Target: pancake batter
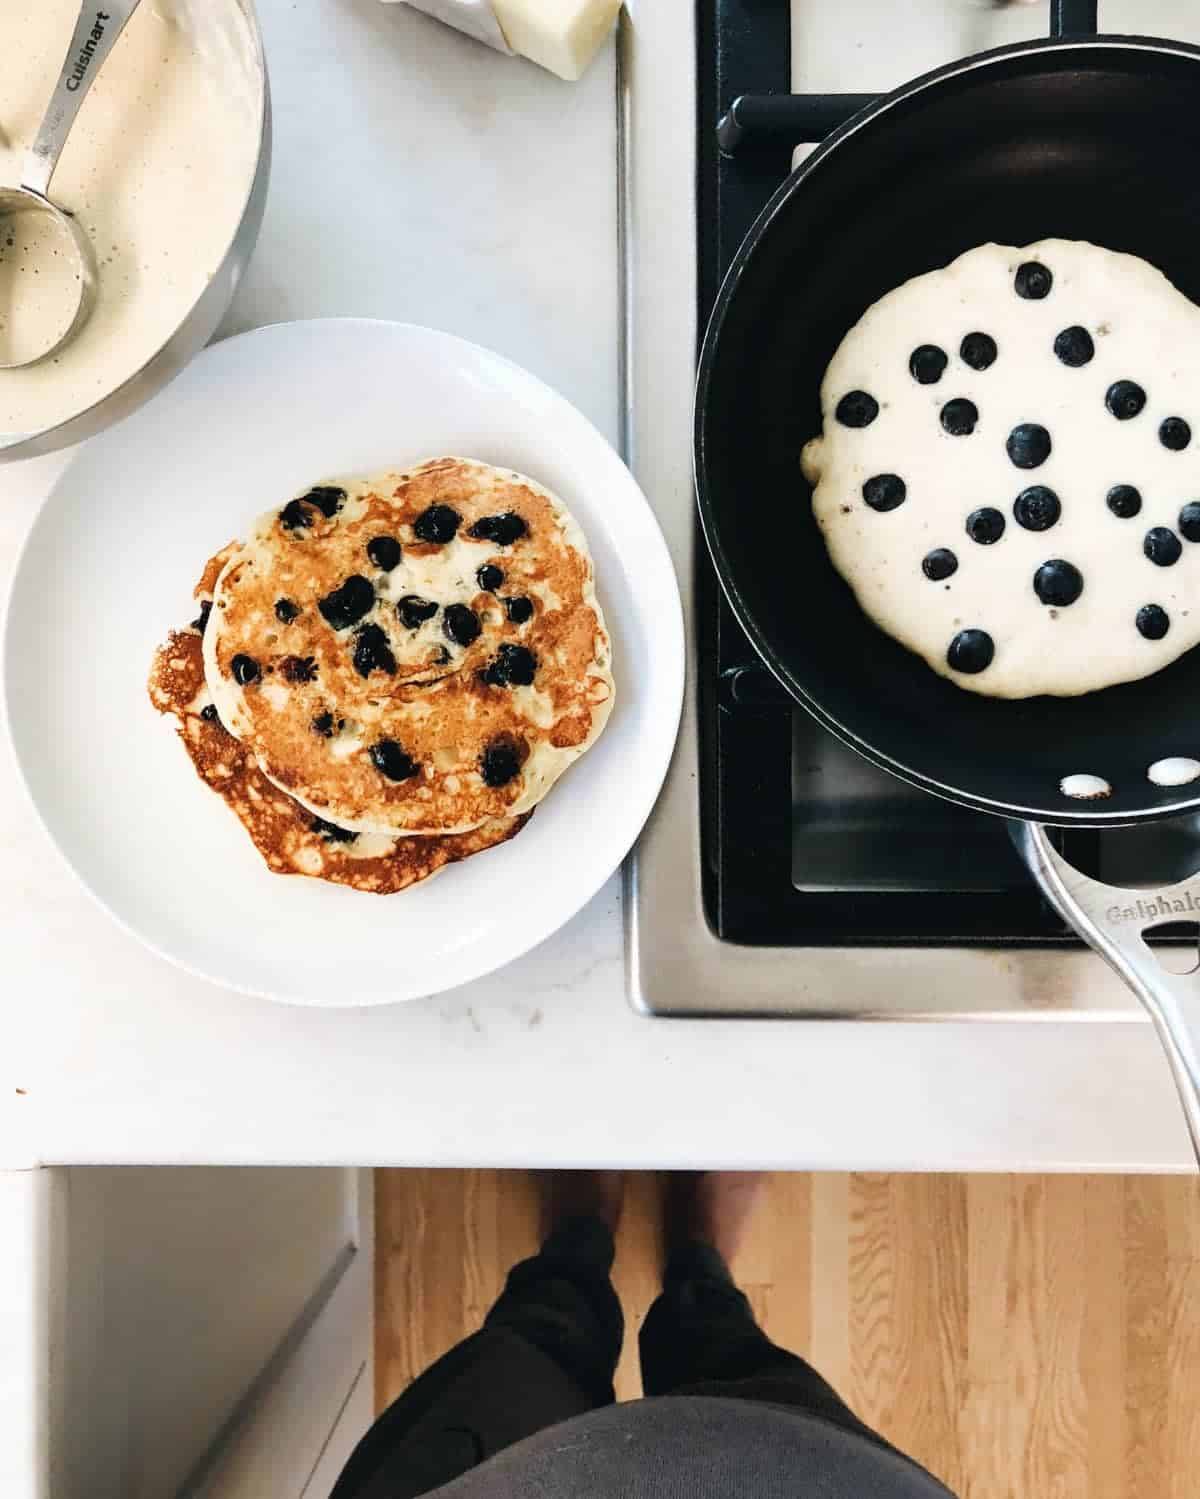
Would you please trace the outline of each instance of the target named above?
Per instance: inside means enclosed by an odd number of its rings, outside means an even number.
[[[258,100],[247,80],[239,80],[231,56],[203,56],[196,46],[187,0],[143,0],[91,86],[51,184],[53,200],[81,220],[93,241],[99,281],[98,300],[84,329],[56,355],[27,368],[0,371],[0,435],[43,431],[89,408],[142,368],[181,323],[219,266],[239,221],[258,157]],[[76,0],[0,0],[0,181],[17,184],[79,13]],[[51,295],[28,301],[22,288],[40,262],[36,246],[22,244],[20,230],[0,234],[0,347],[45,347],[53,341],[20,318],[44,319],[51,330],[61,325],[61,300]],[[246,26],[233,0],[220,0],[231,29]]]

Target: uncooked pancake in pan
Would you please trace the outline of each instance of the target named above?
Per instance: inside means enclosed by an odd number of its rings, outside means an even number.
[[[823,434],[804,449],[804,474],[815,487],[812,506],[833,562],[873,621],[964,689],[1005,698],[1083,693],[1155,673],[1200,642],[1200,311],[1147,262],[1081,242],[1049,240],[1022,248],[988,244],[897,288],[878,301],[842,340],[822,385]]]

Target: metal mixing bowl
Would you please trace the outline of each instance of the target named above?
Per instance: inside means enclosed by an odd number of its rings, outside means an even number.
[[[271,118],[269,88],[261,34],[253,0],[171,0],[177,12],[227,73],[232,89],[257,101],[258,152],[241,212],[219,266],[183,320],[147,362],[106,395],[82,411],[40,432],[0,435],[0,463],[48,453],[90,437],[134,411],[171,380],[212,337],[227,310],[258,237],[266,200],[271,152]],[[246,24],[230,26],[230,11],[239,11]]]

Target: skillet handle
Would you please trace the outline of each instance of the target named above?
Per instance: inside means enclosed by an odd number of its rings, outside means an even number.
[[[1098,0],[1051,0],[1050,17],[1050,35],[1053,39],[1093,35],[1098,33]]]
[[[1147,1010],[1164,1049],[1176,1083],[1198,1164],[1200,1160],[1200,971],[1181,976],[1165,971],[1143,937],[1148,930],[1174,920],[1200,920],[1200,873],[1158,890],[1130,890],[1105,885],[1080,873],[1053,848],[1044,825],[1029,823],[1012,823],[1012,839],[1045,896],[1080,937],[1107,961]]]

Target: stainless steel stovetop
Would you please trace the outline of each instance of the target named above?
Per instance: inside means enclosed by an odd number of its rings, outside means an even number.
[[[657,510],[679,571],[689,635],[689,685],[678,747],[665,790],[630,867],[626,893],[630,994],[635,1006],[652,1014],[952,1019],[1049,1017],[1141,1022],[1141,1011],[1100,961],[1071,943],[1048,911],[1027,920],[1034,901],[1000,821],[939,802],[874,769],[821,730],[804,712],[765,703],[777,741],[781,711],[790,754],[768,852],[759,827],[732,828],[713,772],[699,714],[740,710],[737,682],[719,681],[721,662],[707,621],[715,608],[695,523],[691,471],[691,404],[703,277],[698,277],[698,241],[711,227],[696,217],[715,201],[696,172],[715,171],[697,137],[711,125],[705,114],[706,48],[730,8],[740,28],[775,10],[743,0],[699,0],[698,5],[637,4],[621,35],[622,242],[625,256],[625,439],[632,466]],[[1046,3],[991,6],[971,0],[908,0],[901,25],[891,0],[791,0],[791,88],[806,93],[876,93],[958,56],[1046,32]],[[1178,824],[1095,835],[1071,853],[1109,880],[1150,883],[1200,865],[1200,828]],[[1109,31],[1155,32],[1200,42],[1200,13],[1184,0],[1101,0],[1101,24]],[[723,915],[712,889],[733,879],[742,920],[720,937]],[[762,862],[780,863],[779,848],[787,849],[786,868],[775,872],[788,893],[760,888]],[[744,842],[717,871],[715,849],[737,836]],[[804,913],[803,931],[786,915],[753,919],[759,908]],[[787,30],[777,14],[768,23],[776,40]],[[1007,919],[1005,901],[1027,915]]]

